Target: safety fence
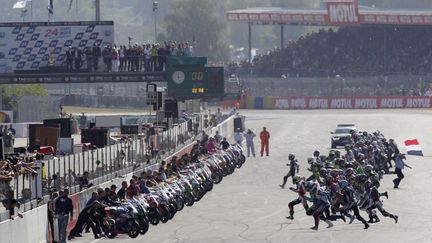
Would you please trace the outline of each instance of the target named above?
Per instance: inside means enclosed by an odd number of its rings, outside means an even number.
[[[170,128],[147,137],[135,135],[126,139],[122,139],[114,144],[105,147],[68,155],[46,158],[42,161],[36,161],[39,167],[38,174],[34,176],[28,176],[20,175],[15,177],[9,182],[7,186],[14,191],[14,197],[20,204],[25,205],[19,210],[24,212],[32,209],[38,205],[47,201],[50,194],[63,188],[69,187],[72,193],[80,191],[86,187],[83,182],[84,179],[94,184],[99,184],[131,172],[140,168],[153,164],[174,153],[193,140],[202,128],[202,117],[197,115],[194,119],[171,125]],[[7,213],[0,213],[0,221],[9,217]]]
[[[259,97],[247,96],[242,103],[242,107],[248,109],[284,109],[288,110],[295,109],[299,110],[308,109],[402,109],[425,108],[432,108],[432,97],[415,97],[399,96],[377,97]]]

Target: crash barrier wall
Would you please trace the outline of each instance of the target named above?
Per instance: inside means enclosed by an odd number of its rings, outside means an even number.
[[[48,226],[47,215],[47,205],[43,205],[23,214],[23,218],[17,218],[13,220],[6,220],[0,223],[0,231],[1,243],[41,243],[46,242],[46,234]]]
[[[243,108],[250,109],[284,109],[288,110],[295,109],[301,110],[304,109],[401,109],[424,108],[432,108],[432,97],[414,97],[399,96],[377,97],[259,97],[247,96],[245,100]]]
[[[101,148],[68,155],[55,157],[42,161],[37,161],[41,168],[36,176],[28,176],[20,175],[13,178],[10,184],[17,200],[24,206],[19,210],[24,212],[32,209],[36,207],[41,203],[46,203],[51,192],[66,187],[71,187],[71,193],[80,191],[79,184],[79,179],[83,174],[83,172],[89,172],[89,181],[94,181],[93,184],[99,184],[105,181],[113,179],[119,176],[124,175],[141,166],[143,166],[161,159],[177,151],[190,142],[196,136],[195,131],[188,126],[187,121],[180,124],[175,124],[172,128],[160,133],[151,136],[147,139],[143,137],[136,136],[128,141],[121,141],[115,144]],[[0,221],[9,218],[9,212],[0,212]],[[199,123],[199,130],[202,123],[201,119],[194,120]],[[56,175],[58,179],[54,180],[52,175]]]
[[[17,105],[17,119],[14,121],[21,122],[41,122],[45,119],[58,118],[59,112],[60,98],[51,96],[44,97],[40,96],[23,96],[18,100]]]

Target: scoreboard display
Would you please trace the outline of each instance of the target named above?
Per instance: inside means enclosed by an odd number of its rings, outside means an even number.
[[[198,57],[197,58],[191,57],[178,57],[172,58],[170,57],[168,61],[167,75],[168,89],[168,96],[181,99],[192,99],[211,98],[224,97],[224,71],[223,67],[205,67],[206,59]]]

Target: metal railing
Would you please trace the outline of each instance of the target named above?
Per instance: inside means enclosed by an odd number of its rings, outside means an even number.
[[[173,124],[170,128],[149,137],[135,135],[133,137],[102,148],[56,157],[43,161],[43,165],[37,176],[25,176],[23,175],[15,176],[9,184],[14,192],[14,196],[20,204],[30,203],[30,207],[22,209],[26,211],[46,202],[50,194],[63,188],[69,187],[72,193],[77,192],[87,187],[80,187],[80,181],[86,171],[88,174],[88,179],[90,183],[99,184],[142,168],[157,163],[162,159],[174,153],[195,139],[197,131],[187,121],[177,124]],[[202,128],[202,123],[201,116],[193,118],[193,122],[197,123],[200,131]]]

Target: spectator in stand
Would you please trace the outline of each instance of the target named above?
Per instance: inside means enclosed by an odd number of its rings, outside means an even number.
[[[104,71],[107,72],[111,72],[112,70],[112,50],[111,46],[107,45],[103,50],[102,52],[103,60],[105,67]]]
[[[66,63],[67,69],[68,71],[72,71],[73,69],[73,61],[74,59],[73,54],[73,50],[72,46],[69,46],[67,51],[66,52]]]
[[[76,47],[74,47],[75,54],[74,56],[75,66],[75,70],[80,70],[82,66],[83,52],[82,50]]]
[[[143,49],[144,61],[145,71],[148,72],[152,71],[152,67],[151,54],[151,49],[152,49],[150,44],[146,44],[144,50]]]
[[[288,77],[309,76],[325,77],[340,74],[347,76],[360,76],[393,73],[399,73],[422,74],[430,72],[432,68],[430,64],[432,59],[432,53],[430,49],[432,42],[428,35],[429,27],[412,28],[408,27],[384,27],[385,29],[370,26],[352,27],[340,27],[336,32],[332,29],[326,30],[322,29],[317,32],[309,33],[290,43],[283,49],[277,49],[255,56],[252,65],[261,76],[273,76],[280,77],[284,75]],[[385,51],[383,44],[386,40]]]
[[[117,46],[114,44],[111,50],[112,62],[112,71],[114,72],[118,72],[119,70],[119,57],[118,53]]]
[[[125,70],[126,62],[126,58],[125,54],[126,48],[125,46],[120,46],[119,51],[118,49],[119,63],[119,71],[122,72],[127,71]]]
[[[99,67],[100,60],[102,56],[102,52],[100,47],[96,42],[93,46],[92,50],[93,62],[93,69],[95,72],[99,70],[100,70]]]
[[[184,56],[190,57],[193,56],[193,49],[192,45],[190,45],[187,41],[184,45]]]
[[[84,51],[85,58],[86,60],[87,70],[88,72],[92,72],[96,71],[94,69],[94,63],[93,59],[92,48],[88,47],[86,47]]]
[[[157,71],[158,69],[158,50],[159,44],[154,44],[151,49],[150,54],[151,52],[152,67],[152,71]]]

